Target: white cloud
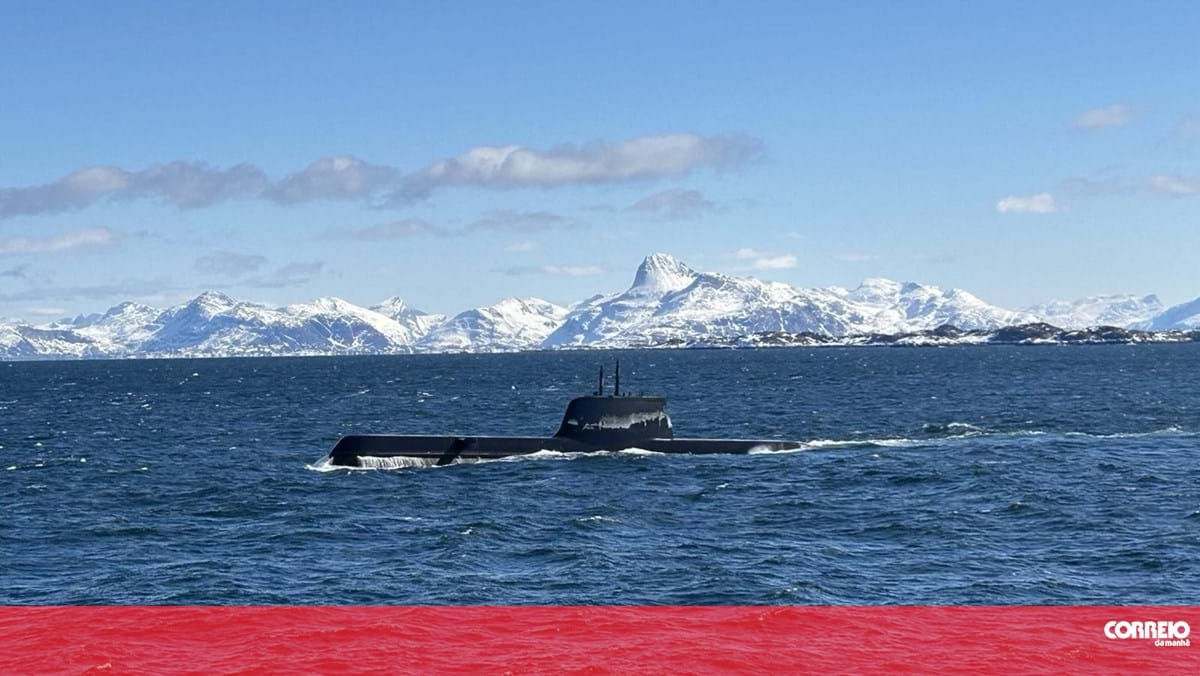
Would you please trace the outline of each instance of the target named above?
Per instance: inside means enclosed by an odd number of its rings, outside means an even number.
[[[639,137],[615,143],[596,143],[582,146],[564,145],[547,150],[537,150],[515,145],[475,147],[456,157],[438,161],[403,179],[400,188],[389,196],[388,202],[402,203],[425,197],[438,189],[457,186],[496,188],[541,187],[546,188],[682,176],[700,169],[725,169],[745,164],[761,154],[763,144],[758,139],[737,135],[704,136],[688,133]]]
[[[267,196],[274,201],[287,204],[323,199],[340,200],[367,197],[389,187],[399,179],[400,171],[394,167],[372,164],[351,156],[336,156],[318,159],[302,170],[285,177],[269,190]]]
[[[1051,194],[1047,193],[1039,193],[1034,195],[1024,196],[1008,196],[998,201],[995,206],[996,211],[1001,213],[1038,214],[1047,214],[1059,212],[1059,208]]]
[[[605,270],[599,266],[589,265],[545,265],[541,266],[517,266],[499,269],[494,271],[511,276],[540,275],[578,277],[591,276],[603,274]]]
[[[269,183],[259,168],[246,164],[239,164],[226,169],[216,169],[200,163],[176,161],[133,172],[116,167],[100,166],[83,168],[50,183],[20,188],[0,188],[0,219],[21,215],[58,212],[85,208],[103,199],[157,199],[180,208],[196,208],[208,206],[228,199],[259,196]]]
[[[523,233],[532,233],[558,228],[565,228],[578,225],[569,219],[557,214],[545,211],[518,211],[505,209],[487,211],[475,220],[459,228],[452,228],[432,223],[421,218],[407,218],[375,225],[356,228],[342,228],[330,230],[323,235],[327,239],[351,239],[365,241],[383,241],[423,236],[452,237],[465,236],[472,232],[487,231]]]
[[[626,212],[653,214],[664,218],[677,220],[696,216],[716,209],[716,205],[705,197],[700,191],[687,189],[668,189],[648,195],[637,201],[626,208]]]
[[[1124,126],[1131,121],[1133,112],[1128,105],[1117,103],[1109,106],[1086,111],[1077,116],[1073,123],[1076,128],[1090,130]]]
[[[771,270],[788,269],[796,267],[797,261],[795,256],[790,254],[756,259],[753,263],[753,268],[760,270]]]
[[[326,233],[325,237],[335,239],[350,239],[364,241],[382,241],[400,239],[427,235],[438,236],[449,236],[453,233],[447,229],[419,218],[407,218],[380,224],[358,228],[349,228],[334,230]]]
[[[548,265],[541,268],[546,274],[553,275],[577,277],[598,275],[603,273],[603,268],[594,265],[576,266],[570,266]]]
[[[1193,177],[1178,175],[1154,175],[1147,180],[1150,190],[1156,193],[1163,194],[1174,197],[1190,196],[1200,194],[1200,177]]]
[[[569,220],[557,214],[545,211],[519,211],[507,209],[498,209],[486,212],[478,219],[467,225],[467,230],[487,230],[525,232],[536,232],[569,225]]]
[[[116,239],[116,235],[110,230],[106,228],[94,228],[70,232],[55,236],[40,238],[19,237],[0,239],[0,255],[53,253],[82,248],[104,246],[111,244]]]
[[[216,169],[201,163],[177,161],[151,167],[128,175],[129,183],[114,193],[114,197],[120,199],[148,198],[157,199],[182,209],[207,207],[230,199],[251,198],[261,195],[270,182],[259,168],[248,164],[240,164],[224,169]]]
[[[521,253],[530,252],[536,250],[539,246],[538,242],[531,240],[527,240],[523,241],[515,242],[506,247],[507,252]]]
[[[57,307],[34,307],[26,309],[26,314],[37,316],[51,316],[60,317],[64,316],[67,312],[65,309]]]
[[[702,136],[690,133],[677,133],[578,146],[565,144],[542,151],[515,145],[474,147],[454,158],[442,159],[408,175],[393,166],[374,164],[347,155],[324,157],[274,182],[257,165],[243,163],[220,169],[199,162],[172,161],[136,171],[110,166],[84,167],[48,183],[23,187],[0,188],[0,219],[24,215],[83,209],[103,200],[153,199],[183,209],[200,208],[235,199],[257,199],[284,204],[321,200],[366,200],[383,195],[387,204],[402,204],[426,197],[438,189],[455,186],[471,186],[483,188],[551,187],[679,177],[701,169],[722,170],[747,163],[762,154],[762,143],[757,138],[735,135]]]
[[[790,254],[776,254],[762,251],[747,247],[738,249],[733,253],[733,257],[740,261],[745,261],[748,268],[756,270],[777,270],[794,268],[797,264],[797,258]]]

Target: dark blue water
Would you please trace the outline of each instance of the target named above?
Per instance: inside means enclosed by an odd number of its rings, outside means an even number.
[[[0,603],[423,603],[990,603],[1200,603],[1200,344],[1131,346],[802,349],[497,355],[18,363],[0,363]],[[803,452],[717,457],[618,454],[562,456],[425,469],[321,472],[310,468],[342,432],[545,434],[555,429],[567,398],[592,389],[595,366],[620,355],[627,385],[667,395],[678,435],[813,439]]]

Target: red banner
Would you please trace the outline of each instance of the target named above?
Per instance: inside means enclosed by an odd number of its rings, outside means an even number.
[[[647,672],[924,672],[1123,672],[1152,669],[1168,673],[1200,673],[1200,646],[1191,646],[1190,627],[1200,626],[1200,607],[820,607],[796,606],[702,607],[533,607],[529,606],[359,607],[278,606],[268,607],[202,606],[175,607],[0,607],[0,671],[7,673],[61,672],[134,673],[299,671],[314,672]]]

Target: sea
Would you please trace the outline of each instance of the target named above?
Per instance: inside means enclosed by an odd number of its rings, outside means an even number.
[[[1200,344],[537,352],[519,354],[20,362],[0,363],[0,604],[1199,604],[1200,576]],[[624,389],[665,395],[677,436],[799,439],[800,450],[735,456],[662,455],[639,451],[535,456],[432,468],[357,470],[331,468],[321,461],[340,435],[351,433],[552,434],[569,399],[594,390],[597,370],[619,359]]]

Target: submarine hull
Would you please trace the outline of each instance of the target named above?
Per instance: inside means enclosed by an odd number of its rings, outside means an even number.
[[[390,458],[410,458],[428,461],[428,464],[445,465],[464,460],[480,460],[532,454],[541,451],[576,452],[618,451],[633,448],[662,453],[681,454],[744,454],[752,452],[798,449],[804,444],[792,441],[665,438],[613,439],[603,442],[563,437],[438,436],[377,434],[343,436],[329,453],[329,461],[332,465],[350,467],[372,466],[369,459]]]
[[[405,467],[411,464],[430,465],[446,465],[462,461],[483,460],[533,454],[541,451],[578,452],[618,451],[635,448],[653,452],[676,454],[736,454],[802,448],[802,442],[771,440],[699,439],[675,438],[664,398],[644,395],[622,396],[619,389],[620,369],[618,361],[613,393],[607,397],[604,393],[603,368],[600,372],[599,386],[593,395],[574,398],[569,402],[557,432],[551,437],[514,437],[451,435],[443,436],[376,434],[342,436],[329,454],[328,463],[335,466],[356,467]]]

